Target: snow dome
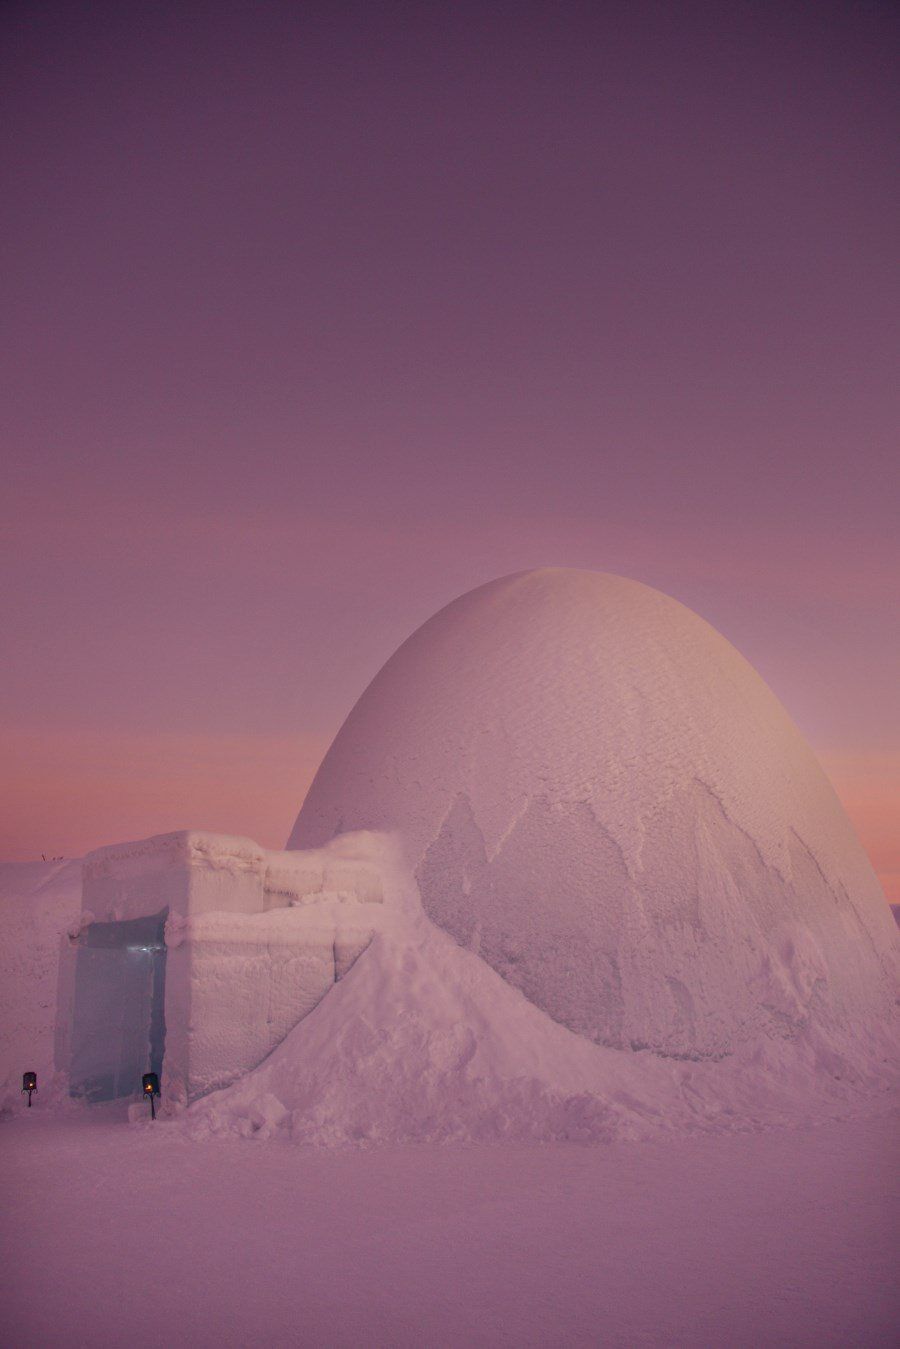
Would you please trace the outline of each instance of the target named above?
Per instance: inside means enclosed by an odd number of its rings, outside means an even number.
[[[352,710],[317,773],[287,847],[318,847],[347,830],[398,831],[428,916],[558,1022],[598,1044],[682,1058],[719,1058],[757,1034],[790,1039],[811,1022],[838,1033],[884,1012],[893,1000],[896,929],[868,860],[819,765],[772,692],[733,647],[694,612],[647,586],[620,577],[578,570],[546,569],[504,577],[458,598],[418,629],[388,661]]]

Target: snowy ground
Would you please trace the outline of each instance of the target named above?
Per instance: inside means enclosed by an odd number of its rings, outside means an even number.
[[[316,1150],[272,1142],[188,1142],[175,1131],[126,1124],[109,1112],[55,1119],[36,1108],[0,1125],[5,1174],[2,1265],[3,1343],[11,1349],[64,1346],[513,1345],[879,1346],[893,1344],[900,1313],[895,1277],[897,1120],[887,1116],[797,1130],[600,1146],[420,1147]]]

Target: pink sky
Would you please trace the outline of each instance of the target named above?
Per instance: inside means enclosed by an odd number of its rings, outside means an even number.
[[[2,122],[15,130],[3,149],[4,354],[0,414],[4,461],[0,856],[76,853],[109,841],[187,825],[233,831],[282,844],[319,758],[365,682],[410,630],[455,594],[496,575],[541,564],[588,566],[635,576],[683,600],[730,638],[766,678],[819,753],[891,893],[900,900],[900,547],[898,543],[895,13],[883,5],[533,5],[222,5],[5,7]]]

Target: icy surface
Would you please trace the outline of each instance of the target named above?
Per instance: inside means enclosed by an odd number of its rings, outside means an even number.
[[[232,1143],[186,1145],[169,1130],[122,1127],[90,1111],[83,1122],[61,1124],[32,1109],[0,1127],[5,1176],[0,1311],[7,1346],[239,1349],[252,1345],[451,1347],[650,1346],[822,1349],[879,1349],[895,1342],[900,1312],[896,1274],[897,1120],[884,1118],[765,1133],[591,1148],[570,1145],[316,1150]]]
[[[318,847],[347,829],[399,830],[428,915],[556,1021],[599,1045],[678,1059],[718,1059],[744,1046],[801,1039],[811,1026],[844,1042],[889,1016],[895,997],[898,935],[874,873],[822,770],[773,694],[736,650],[696,614],[646,586],[610,575],[552,569],[505,577],[459,598],[419,629],[395,654],[361,697],[327,754],[294,827],[289,847]]]

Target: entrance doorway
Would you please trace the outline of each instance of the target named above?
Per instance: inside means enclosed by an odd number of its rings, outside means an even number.
[[[140,1090],[141,1075],[149,1071],[161,1074],[165,1042],[164,1004],[166,957],[164,930],[168,909],[156,915],[135,920],[89,924],[81,939],[76,960],[70,1084],[70,1094],[95,1102],[128,1096]]]

